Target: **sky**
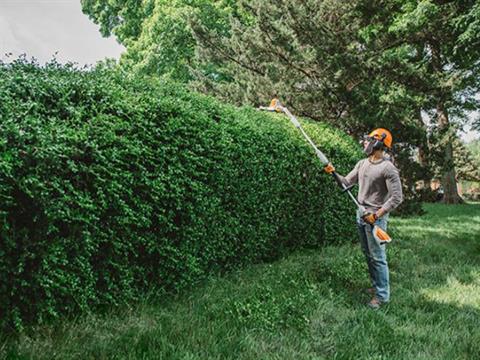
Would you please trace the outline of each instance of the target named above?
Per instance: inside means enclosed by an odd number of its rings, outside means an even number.
[[[40,63],[44,63],[54,56],[60,63],[75,62],[81,66],[86,65],[92,65],[105,58],[111,58],[118,59],[125,48],[117,42],[114,37],[103,38],[99,31],[99,27],[90,20],[81,10],[80,0],[0,0],[0,60],[8,62],[22,54],[26,54],[28,58],[35,57]],[[461,138],[467,142],[480,138],[480,133],[468,130],[460,134]],[[471,118],[479,116],[478,112],[470,114]],[[13,56],[5,56],[9,53],[13,53]]]
[[[56,56],[57,60],[63,63],[71,61],[82,65],[92,65],[105,58],[113,58],[118,59],[125,48],[118,43],[114,37],[103,38],[99,31],[99,27],[90,20],[81,10],[80,0],[0,0],[0,59],[5,63],[21,54],[25,53],[28,58],[34,57],[41,63],[48,61],[58,52]],[[4,55],[11,52],[15,55],[8,57]]]
[[[461,137],[466,143],[470,142],[474,140],[479,140],[480,138],[480,133],[477,131],[471,130],[469,126],[468,125],[465,129],[465,130],[462,134],[461,132]],[[472,113],[471,116],[473,118],[478,118],[480,115],[478,112],[474,112],[476,113]]]

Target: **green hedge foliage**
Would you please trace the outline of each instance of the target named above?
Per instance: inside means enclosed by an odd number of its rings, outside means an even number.
[[[51,63],[41,67],[31,62],[19,60],[11,64],[0,64],[0,275],[0,320],[3,326],[19,327],[28,323],[42,323],[56,317],[132,301],[147,290],[156,289],[176,291],[192,284],[208,274],[255,262],[272,259],[291,249],[318,246],[325,242],[350,240],[354,234],[354,208],[321,168],[311,150],[283,115],[263,113],[251,108],[235,108],[169,83],[136,77],[103,66],[89,71]],[[306,130],[334,161],[340,172],[351,169],[360,155],[350,138],[327,126],[303,121]]]

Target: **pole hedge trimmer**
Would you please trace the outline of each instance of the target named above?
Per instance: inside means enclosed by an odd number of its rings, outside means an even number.
[[[312,140],[306,133],[297,119],[289,110],[289,109],[282,105],[277,98],[273,99],[268,107],[259,107],[260,110],[274,112],[282,112],[287,115],[295,127],[299,130],[310,145],[311,145],[322,165],[326,166],[331,163],[321,150],[319,150]],[[348,195],[354,203],[364,218],[370,214],[358,201],[350,191],[353,186],[346,186],[342,180],[336,172],[332,171],[331,173],[337,183]],[[372,228],[372,233],[377,240],[382,244],[388,243],[391,241],[391,237],[382,229],[378,226],[374,224],[370,224]]]

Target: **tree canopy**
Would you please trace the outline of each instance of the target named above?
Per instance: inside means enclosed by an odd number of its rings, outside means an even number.
[[[113,34],[128,48],[120,64],[137,72],[158,76],[165,76],[187,83],[193,88],[215,96],[231,103],[256,105],[265,104],[275,94],[299,114],[315,119],[329,122],[354,136],[364,133],[374,127],[387,127],[393,132],[406,167],[410,166],[413,154],[419,153],[421,171],[416,171],[409,184],[410,189],[419,176],[431,176],[439,167],[449,203],[459,201],[455,186],[456,176],[453,145],[457,138],[457,129],[465,125],[467,112],[480,108],[479,98],[475,96],[480,89],[480,4],[473,0],[450,1],[444,0],[355,0],[347,2],[338,0],[277,1],[269,0],[155,0],[129,1],[82,0],[83,11],[101,26],[102,34]]]
[[[112,1],[98,0],[81,0],[83,12],[99,25],[103,36],[115,34],[118,40],[127,48],[127,52],[122,56],[121,63],[126,67],[141,73],[167,76],[178,81],[187,82],[193,79],[192,69],[196,66],[195,56],[196,42],[191,31],[190,20],[194,17],[202,19],[202,23],[213,31],[224,33],[229,27],[228,20],[230,15],[236,15],[236,0],[142,0],[116,0]]]

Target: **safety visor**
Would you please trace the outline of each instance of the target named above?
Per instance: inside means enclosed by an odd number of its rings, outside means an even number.
[[[371,136],[367,135],[363,135],[362,142],[368,141],[369,142],[378,141],[378,140],[382,141],[386,138],[386,134],[382,134],[380,138],[378,137]]]
[[[378,140],[373,137],[368,135],[363,135],[360,141],[360,144],[362,144],[366,142],[372,142],[376,140]]]

